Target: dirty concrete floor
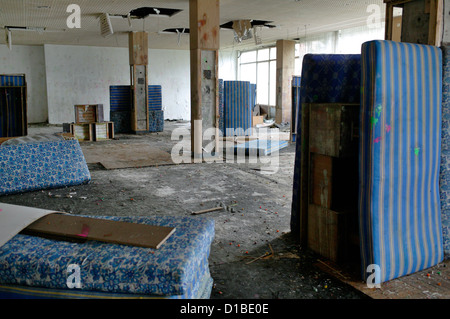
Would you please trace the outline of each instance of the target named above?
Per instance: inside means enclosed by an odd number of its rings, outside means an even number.
[[[315,266],[318,257],[300,245],[290,231],[290,220],[295,146],[291,145],[280,152],[279,172],[272,175],[263,175],[259,170],[260,164],[214,163],[195,164],[112,170],[105,170],[100,164],[89,164],[92,180],[88,185],[34,192],[0,197],[0,202],[41,208],[83,215],[104,216],[140,216],[157,215],[190,216],[191,212],[215,207],[221,203],[227,205],[227,209],[203,215],[215,219],[216,233],[210,255],[210,270],[215,283],[211,299],[363,299],[367,297],[360,292],[325,273]],[[117,135],[114,141],[99,142],[103,147],[109,143],[148,143],[163,150],[170,152],[175,142],[171,140],[172,130],[188,124],[177,122],[166,122],[165,132],[145,135]],[[62,127],[43,125],[30,126],[29,135],[62,132]],[[254,261],[254,259],[272,253],[271,257]],[[95,144],[81,142],[82,146]]]

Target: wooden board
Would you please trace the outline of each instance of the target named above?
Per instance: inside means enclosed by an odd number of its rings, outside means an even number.
[[[155,249],[159,249],[164,242],[174,233],[175,228],[164,227],[114,221],[74,216],[62,214],[52,214],[44,217],[31,224],[22,232],[31,235],[56,236],[56,238],[96,241]]]
[[[360,279],[360,271],[358,266],[346,267],[324,260],[319,259],[315,266],[321,270],[331,275],[342,282],[349,285],[371,298],[380,300],[383,299],[450,299],[450,260],[445,261],[432,268],[403,277],[395,279],[386,283],[382,283],[380,288],[369,288],[366,283]]]
[[[96,145],[82,145],[82,149],[88,164],[95,164],[99,163],[109,170],[118,169],[129,168],[150,167],[166,165],[174,165],[171,154],[156,147],[154,147],[148,144],[139,143],[133,144],[102,144]]]
[[[311,154],[311,164],[310,175],[311,181],[310,185],[311,189],[311,197],[310,199],[313,204],[329,209],[331,209],[332,200],[333,178],[333,158],[331,157],[318,154]]]
[[[346,260],[348,256],[349,239],[348,236],[348,214],[336,212],[316,205],[309,205],[308,212],[308,248],[309,248],[322,256],[334,262],[341,262]]]
[[[76,105],[74,106],[75,112],[75,123],[79,124],[80,123],[86,123],[103,122],[104,119],[103,114],[103,106],[102,104],[98,104],[96,105]]]
[[[148,32],[129,32],[129,65],[148,65]]]
[[[309,143],[310,151],[316,153],[336,157],[351,157],[358,153],[359,105],[351,104],[310,104],[310,138]]]

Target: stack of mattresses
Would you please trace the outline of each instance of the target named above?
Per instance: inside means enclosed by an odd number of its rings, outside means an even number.
[[[16,143],[16,145],[0,145],[0,195],[10,194],[51,188],[64,187],[84,184],[90,182],[91,178],[84,156],[79,143],[77,140],[65,140],[61,140],[23,143]]]
[[[27,114],[27,87],[25,75],[0,75],[0,137],[13,137],[26,136],[28,131]]]
[[[255,94],[256,86],[246,81],[224,81],[224,109],[223,113],[224,117],[224,136],[248,136],[252,135],[252,119],[253,109],[255,105]]]
[[[110,86],[110,120],[114,122],[114,126],[115,134],[127,133],[131,133],[131,99],[132,99],[130,86]]]
[[[441,197],[441,210],[443,233],[443,243],[445,255],[447,259],[450,257],[450,47],[444,46],[446,47],[442,47],[443,57],[443,85],[442,122],[442,135],[441,166],[440,183]]]
[[[132,98],[131,86],[110,86],[110,117],[112,122],[114,123],[115,134],[126,133],[131,133],[131,120]],[[148,85],[148,92],[149,116],[149,132],[151,133],[164,131],[164,113],[162,105],[162,87],[159,85]]]
[[[218,105],[219,113],[219,132],[220,136],[224,136],[225,132],[225,111],[224,106],[225,108],[224,101],[224,81],[221,79],[219,79],[219,107]]]
[[[431,267],[442,261],[444,255],[443,251],[439,181],[441,139],[442,67],[442,55],[439,49],[431,46],[387,41],[372,41],[364,44],[362,48],[362,81],[363,91],[360,130],[360,206],[359,210],[360,232],[360,243],[362,259],[362,275],[364,279],[370,274],[366,273],[368,265],[377,265],[380,269],[378,280],[383,282]]]
[[[158,132],[164,132],[164,112],[162,108],[162,87],[159,85],[149,85],[148,89],[149,93],[149,132],[153,133]]]
[[[120,298],[191,299],[206,299],[210,297],[213,281],[210,275],[208,260],[215,230],[214,221],[209,219],[182,217],[92,217],[103,219],[142,224],[176,228],[175,231],[159,249],[153,249],[89,241],[77,243],[18,234],[0,248],[0,298],[60,298],[71,299],[82,298],[103,299]],[[79,277],[81,286],[70,289],[68,285],[71,265],[79,266]]]
[[[308,130],[307,122],[309,118],[309,111],[307,107],[302,107],[307,103],[360,103],[361,91],[361,55],[348,55],[328,54],[322,55],[309,54],[304,56],[300,88],[300,97],[299,108],[297,116],[296,148],[296,152],[293,187],[293,195],[291,217],[291,231],[294,233],[300,233],[302,243],[306,244],[307,206],[307,200],[301,201],[301,187],[303,183],[304,197],[307,198],[307,170],[308,164],[306,151],[302,155],[302,150],[308,150]]]

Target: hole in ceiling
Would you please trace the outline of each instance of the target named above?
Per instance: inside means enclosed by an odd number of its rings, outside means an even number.
[[[175,9],[161,8],[145,7],[141,7],[143,8],[138,8],[131,11],[130,12],[130,16],[136,18],[142,19],[147,17],[151,15],[155,15],[172,17],[174,15],[182,11],[183,10]]]
[[[251,20],[251,23],[252,27],[261,26],[261,27],[276,28],[276,26],[270,24],[273,23],[273,21],[257,20]],[[233,30],[233,21],[231,21],[221,25],[221,28]]]

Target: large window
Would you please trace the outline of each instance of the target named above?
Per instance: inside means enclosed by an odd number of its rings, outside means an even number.
[[[269,48],[266,48],[253,51],[242,52],[239,58],[239,79],[242,81],[248,81],[257,85],[257,98],[256,103],[266,105],[276,105],[276,47]]]
[[[384,39],[384,23],[376,28],[365,26],[303,37],[298,42],[295,47],[295,68],[294,75],[301,76],[303,57],[307,54],[349,54],[360,53],[362,43],[372,40],[379,39]],[[251,51],[241,52],[238,61],[238,78],[242,81],[248,81],[257,85],[257,97],[256,104],[276,106],[276,47],[269,48],[263,48]]]

